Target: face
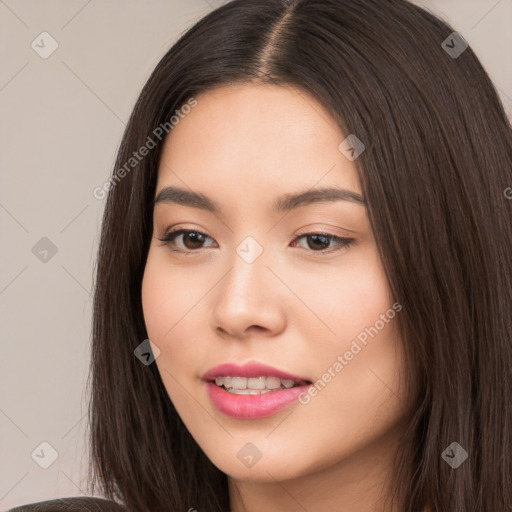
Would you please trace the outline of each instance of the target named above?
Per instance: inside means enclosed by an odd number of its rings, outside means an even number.
[[[142,289],[143,311],[149,339],[161,350],[156,363],[169,396],[190,433],[211,461],[233,479],[259,482],[292,479],[365,459],[374,465],[389,443],[404,413],[400,387],[403,354],[396,324],[401,308],[391,297],[364,203],[355,164],[338,147],[346,137],[322,105],[304,91],[288,87],[250,84],[224,87],[196,96],[197,105],[174,126],[164,146],[155,195],[154,230],[144,275]],[[229,391],[209,381],[216,376],[237,377],[218,381],[241,388],[247,385],[254,391]],[[214,368],[229,363],[243,368]],[[328,195],[319,193],[322,189],[335,189]],[[185,193],[171,193],[170,186]],[[255,362],[272,368],[257,368]]]

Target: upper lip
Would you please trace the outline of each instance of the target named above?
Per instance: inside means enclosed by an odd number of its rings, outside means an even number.
[[[282,379],[292,380],[296,382],[311,382],[309,379],[289,373],[267,365],[253,361],[243,365],[239,365],[231,363],[227,363],[216,366],[207,371],[202,377],[203,380],[212,381],[217,377],[221,376],[240,377],[250,377],[273,376]]]

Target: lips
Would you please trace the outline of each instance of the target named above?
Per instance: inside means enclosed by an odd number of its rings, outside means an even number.
[[[245,365],[223,364],[211,369],[203,375],[207,392],[213,405],[221,412],[229,416],[240,419],[256,419],[270,416],[297,402],[300,394],[306,391],[311,384],[311,380],[256,362],[251,362]],[[232,383],[236,383],[233,389]]]
[[[291,380],[297,383],[307,382],[311,382],[307,377],[297,376],[264,364],[256,362],[251,362],[241,366],[229,363],[222,364],[211,369],[205,373],[202,377],[203,380],[212,382],[218,377],[244,377],[248,378],[267,377],[275,377],[284,380]]]

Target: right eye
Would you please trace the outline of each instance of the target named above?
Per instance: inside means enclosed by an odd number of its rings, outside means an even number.
[[[199,249],[203,248],[202,244],[204,244],[205,239],[213,240],[207,234],[194,230],[180,229],[176,229],[167,232],[162,238],[157,239],[169,246],[173,251],[188,253],[195,252]],[[176,248],[176,242],[181,236],[182,248]]]

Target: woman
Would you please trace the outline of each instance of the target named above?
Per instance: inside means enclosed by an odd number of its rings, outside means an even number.
[[[98,258],[93,337],[91,424],[92,472],[103,494],[131,511],[257,511],[298,510],[512,512],[512,345],[512,204],[505,190],[512,185],[512,129],[488,75],[462,37],[431,14],[403,0],[234,0],[210,13],[187,31],[160,61],[140,95],[123,138],[112,178],[96,195],[108,193]]]

